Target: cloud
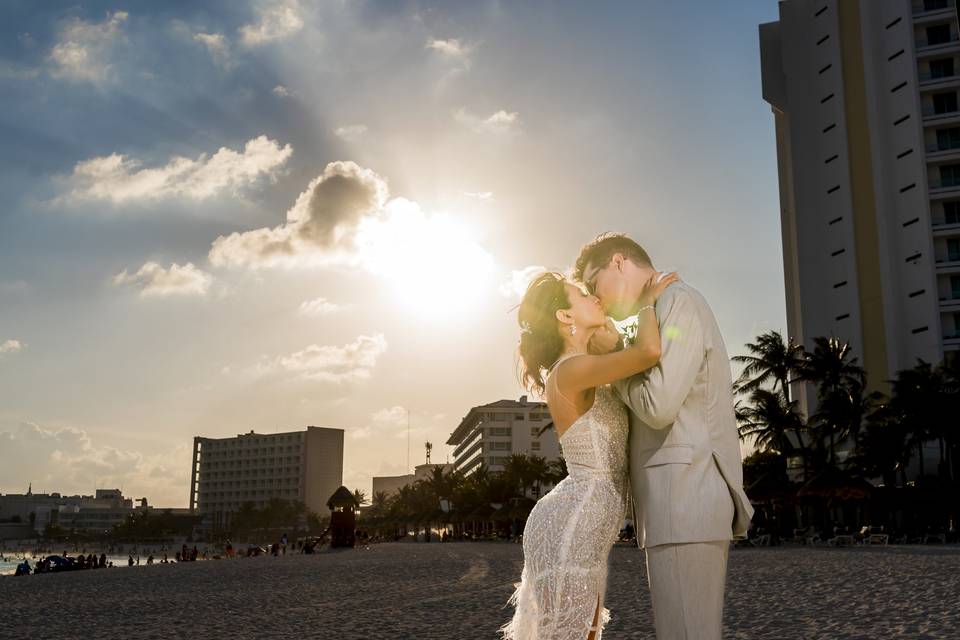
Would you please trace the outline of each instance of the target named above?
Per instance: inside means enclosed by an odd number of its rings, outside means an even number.
[[[371,414],[371,420],[373,424],[369,424],[364,426],[351,428],[348,433],[351,438],[357,440],[367,439],[375,435],[379,435],[385,430],[388,432],[396,432],[397,428],[406,426],[408,422],[408,417],[407,410],[403,407],[398,405],[388,408],[381,409]],[[400,433],[405,435],[405,430]]]
[[[299,31],[304,25],[301,8],[297,0],[287,0],[280,2],[268,2],[264,0],[260,2],[257,12],[257,22],[240,27],[239,31],[243,44],[250,46],[256,46],[285,38]]]
[[[431,39],[426,43],[426,48],[440,53],[453,58],[464,58],[468,56],[472,53],[473,47],[464,43],[459,39]]]
[[[193,37],[194,41],[204,44],[213,59],[215,64],[224,68],[231,67],[229,44],[225,36],[219,33],[196,33]]]
[[[95,488],[123,488],[125,495],[137,498],[146,495],[152,504],[163,506],[180,506],[186,503],[189,484],[190,449],[187,443],[172,450],[146,455],[136,451],[123,450],[93,440],[84,430],[70,426],[55,428],[25,422],[8,431],[0,431],[0,487],[18,487],[32,481],[34,491],[60,492],[65,495],[90,492]]]
[[[113,284],[118,285],[131,285],[140,289],[140,297],[165,297],[173,295],[190,295],[205,296],[208,292],[213,279],[211,275],[199,269],[189,262],[181,266],[176,263],[172,264],[169,269],[165,269],[157,263],[152,261],[145,263],[135,274],[128,274],[127,269],[113,277]]]
[[[379,358],[387,349],[387,341],[381,333],[372,336],[360,335],[353,342],[343,345],[311,345],[300,351],[255,365],[247,370],[256,376],[289,375],[307,380],[336,383],[353,382],[369,379]]]
[[[347,141],[355,141],[359,139],[368,131],[368,126],[361,124],[354,124],[339,127],[334,130],[335,135]]]
[[[275,228],[264,228],[218,237],[211,246],[210,261],[217,266],[269,266],[281,264],[293,265],[304,262],[317,261],[328,263],[344,260],[334,248],[364,216],[375,212],[383,207],[388,193],[386,182],[379,175],[352,162],[337,161],[328,164],[321,175],[313,179],[287,214],[287,222]]]
[[[500,285],[499,289],[501,294],[506,297],[518,297],[523,296],[531,280],[537,275],[546,271],[545,267],[537,265],[531,265],[519,270],[513,270],[508,280]]]
[[[121,25],[129,18],[128,12],[119,11],[112,13],[108,13],[105,21],[100,23],[92,23],[75,18],[61,29],[58,41],[52,49],[49,58],[52,66],[51,75],[69,80],[101,84],[110,78],[112,67],[109,57],[114,44],[122,35]]]
[[[474,199],[484,201],[491,202],[494,200],[494,196],[493,192],[489,191],[477,192],[468,192],[464,191],[466,192],[462,192],[464,196]]]
[[[0,357],[1,357],[7,354],[14,353],[21,350],[24,345],[20,341],[13,339],[8,339],[0,343]]]
[[[509,112],[505,110],[500,110],[485,118],[474,115],[462,107],[454,113],[454,119],[461,124],[478,133],[506,136],[515,135],[521,132],[521,120],[518,112]]]
[[[393,294],[405,299],[412,299],[429,292],[443,303],[420,308],[430,322],[441,321],[483,300],[489,293],[488,285],[494,272],[494,258],[476,241],[476,233],[461,220],[445,214],[424,212],[416,202],[399,197],[390,199],[386,181],[377,174],[352,162],[329,163],[322,175],[314,179],[288,212],[286,222],[276,227],[266,227],[219,237],[212,244],[209,254],[210,263],[216,267],[277,268],[295,269],[344,267],[356,270],[362,269],[388,283]]]
[[[455,38],[449,39],[429,39],[424,47],[433,52],[442,62],[443,73],[436,84],[435,90],[442,91],[452,82],[467,73],[470,69],[475,45]]]
[[[371,419],[377,423],[391,425],[395,426],[406,425],[408,416],[407,411],[404,407],[398,405],[389,408],[381,409],[371,415]]]
[[[331,302],[325,298],[320,297],[312,300],[304,301],[299,308],[299,312],[304,315],[317,317],[331,315],[342,311],[347,308],[346,305],[339,304]]]
[[[272,89],[272,93],[276,96],[283,98],[284,97],[289,97],[294,95],[294,92],[287,87],[283,85],[277,85]]]
[[[76,200],[106,200],[116,204],[137,200],[147,200],[174,197],[184,197],[202,200],[226,190],[236,193],[263,178],[275,180],[279,170],[293,154],[290,144],[281,147],[279,143],[263,135],[248,141],[241,152],[222,147],[210,157],[202,153],[197,159],[174,157],[164,166],[142,169],[142,162],[117,153],[78,162],[70,179],[74,187],[65,198]]]

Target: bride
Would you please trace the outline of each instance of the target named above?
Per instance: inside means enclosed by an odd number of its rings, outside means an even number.
[[[597,298],[559,274],[547,272],[532,280],[519,307],[521,376],[524,386],[545,396],[569,474],[535,505],[529,516],[523,535],[524,564],[520,581],[510,601],[516,608],[512,620],[500,628],[504,640],[599,640],[610,613],[603,606],[606,584],[608,555],[620,529],[626,509],[628,420],[626,409],[613,394],[608,384],[652,368],[660,359],[660,335],[653,304],[668,285],[676,280],[676,274],[654,274],[643,288],[635,344],[623,350],[600,355],[588,353],[591,338],[598,332],[614,332]]]

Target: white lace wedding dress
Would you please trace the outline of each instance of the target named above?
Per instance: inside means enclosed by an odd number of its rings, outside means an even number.
[[[570,426],[559,439],[569,475],[537,503],[529,515],[523,535],[524,564],[521,579],[510,601],[516,608],[513,619],[500,629],[504,640],[585,640],[594,628],[596,640],[601,638],[602,628],[609,620],[609,612],[603,605],[606,587],[609,552],[623,523],[627,491],[627,465],[628,419],[626,409],[608,386],[597,387],[593,406]],[[597,627],[593,626],[599,608]]]

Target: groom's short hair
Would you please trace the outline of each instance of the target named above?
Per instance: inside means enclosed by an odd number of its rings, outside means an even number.
[[[652,262],[648,254],[640,245],[625,234],[608,232],[600,235],[582,248],[575,264],[573,277],[579,281],[583,280],[584,272],[589,265],[596,267],[603,267],[607,265],[616,253],[620,253],[639,266],[653,267]]]

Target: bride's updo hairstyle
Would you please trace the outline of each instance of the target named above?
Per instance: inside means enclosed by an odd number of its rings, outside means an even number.
[[[566,280],[563,275],[555,272],[545,272],[536,277],[529,285],[518,309],[518,319],[521,330],[519,351],[520,359],[520,379],[523,386],[542,395],[545,390],[544,375],[562,354],[564,349],[564,342],[559,330],[556,310],[571,308],[565,285]]]

